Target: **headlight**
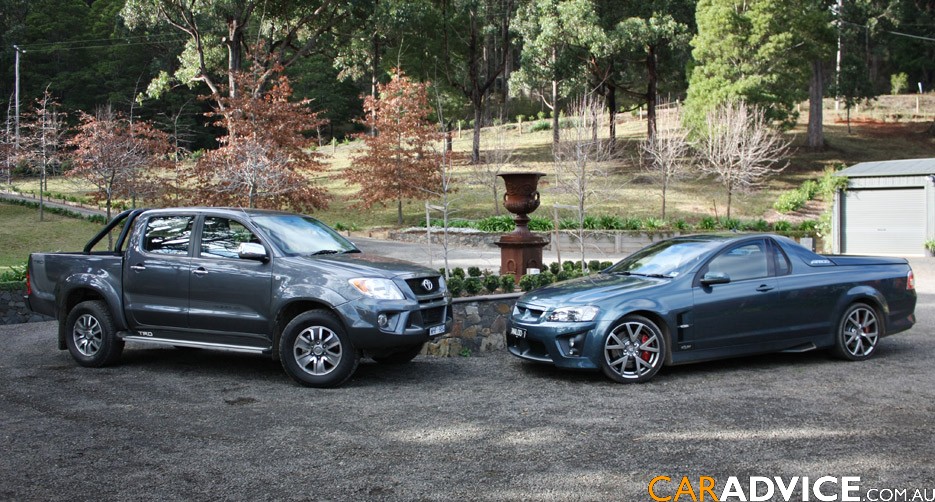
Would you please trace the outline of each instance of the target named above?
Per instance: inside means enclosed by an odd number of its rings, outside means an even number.
[[[356,278],[348,281],[352,286],[366,296],[378,299],[393,300],[401,300],[405,298],[399,288],[391,280],[376,278]]]
[[[548,321],[559,322],[586,322],[594,320],[599,312],[599,308],[592,306],[585,306],[581,307],[568,307],[558,308],[548,315]]]

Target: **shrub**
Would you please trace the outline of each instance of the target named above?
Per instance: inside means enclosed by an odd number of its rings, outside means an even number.
[[[462,292],[464,288],[464,281],[463,277],[453,276],[448,279],[447,284],[449,290],[453,296],[459,296]]]
[[[596,216],[586,215],[583,221],[583,228],[590,230],[596,230],[600,229],[600,223],[599,225],[600,220]]]
[[[466,278],[465,277],[465,273],[464,269],[460,267],[455,267],[451,272],[452,279],[456,277],[462,279]]]
[[[538,286],[542,287],[546,286],[555,282],[555,275],[549,271],[545,271],[537,275],[538,279]]]
[[[463,286],[465,291],[468,295],[474,295],[478,294],[482,290],[482,285],[481,280],[479,276],[471,276],[464,280]]]
[[[706,216],[701,220],[699,224],[699,228],[703,230],[714,230],[718,227],[718,223],[716,219],[710,216]]]
[[[600,269],[603,270],[608,268],[612,266],[613,264],[613,262],[609,261],[601,261],[600,264]]]
[[[26,280],[27,264],[23,263],[24,264],[10,266],[9,269],[0,273],[0,282],[22,282]]]
[[[792,227],[791,223],[787,221],[783,220],[778,220],[774,225],[774,230],[778,232],[787,232],[791,231]]]
[[[535,275],[524,275],[520,280],[519,285],[520,289],[525,292],[529,292],[538,287],[538,277]]]
[[[561,270],[559,272],[555,274],[556,281],[564,281],[570,279],[572,276],[571,271]]]
[[[818,221],[814,220],[806,220],[799,224],[798,230],[804,232],[813,232],[817,230],[819,225]]]
[[[532,132],[546,131],[551,130],[551,123],[547,121],[541,120],[537,121],[530,126],[529,131]]]
[[[623,224],[623,229],[632,231],[637,230],[641,230],[643,226],[642,221],[636,218],[627,218]]]
[[[511,293],[515,291],[516,287],[515,280],[515,276],[512,274],[507,274],[500,276],[499,281],[501,290],[505,293]]]
[[[737,219],[729,218],[724,220],[723,225],[724,228],[730,230],[740,230],[742,226],[740,221]]]
[[[597,271],[601,269],[600,266],[600,261],[598,260],[589,260],[588,263],[588,269],[591,271]]]
[[[891,75],[890,79],[891,83],[891,94],[895,95],[903,93],[908,87],[908,76],[905,72],[902,72]]]
[[[486,232],[509,232],[514,230],[515,224],[511,217],[507,215],[503,215],[499,216],[494,216],[485,218],[477,221],[475,226],[479,230]]]
[[[530,221],[528,224],[528,226],[531,231],[546,232],[552,231],[554,226],[552,221],[546,218],[540,217],[530,217]]]
[[[475,266],[472,266],[467,269],[467,274],[471,277],[481,277],[483,274],[480,268]]]
[[[489,275],[483,278],[483,284],[484,288],[487,292],[491,294],[495,292],[500,286],[500,277],[492,275]]]
[[[679,219],[674,222],[674,226],[677,230],[682,231],[689,231],[693,228],[691,224],[687,223],[684,219]]]
[[[539,110],[541,111],[537,112],[537,116],[539,120],[543,120],[545,119],[547,115],[545,111],[543,110]]]
[[[657,230],[662,229],[666,227],[666,223],[664,220],[655,218],[647,218],[643,223],[643,227],[648,230]]]
[[[562,264],[562,269],[566,271],[570,272],[576,269],[575,263],[571,261],[567,260]]]
[[[562,269],[561,264],[558,262],[554,262],[550,264],[549,264],[548,268],[551,273],[554,274],[558,274]]]
[[[599,217],[599,224],[600,228],[607,230],[620,230],[624,229],[624,221],[619,217],[611,215],[604,215]]]

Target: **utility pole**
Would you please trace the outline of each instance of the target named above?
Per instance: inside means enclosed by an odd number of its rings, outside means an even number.
[[[843,0],[837,0],[835,9],[837,30],[837,44],[836,63],[835,86],[835,111],[839,111],[840,101],[840,93],[841,77],[843,54],[843,21]]]
[[[22,51],[17,45],[13,45],[15,52],[15,146],[17,153],[20,146],[20,55]]]

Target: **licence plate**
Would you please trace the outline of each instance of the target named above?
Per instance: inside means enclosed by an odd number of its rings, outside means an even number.
[[[440,325],[432,327],[429,330],[429,336],[432,337],[441,335],[445,333],[445,325]]]
[[[526,336],[526,330],[522,328],[511,327],[510,331],[510,335],[511,335],[518,338],[525,338]]]

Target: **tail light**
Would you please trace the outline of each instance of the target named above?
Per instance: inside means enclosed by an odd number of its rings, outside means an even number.
[[[915,290],[915,283],[913,271],[910,269],[907,276],[907,290]]]

